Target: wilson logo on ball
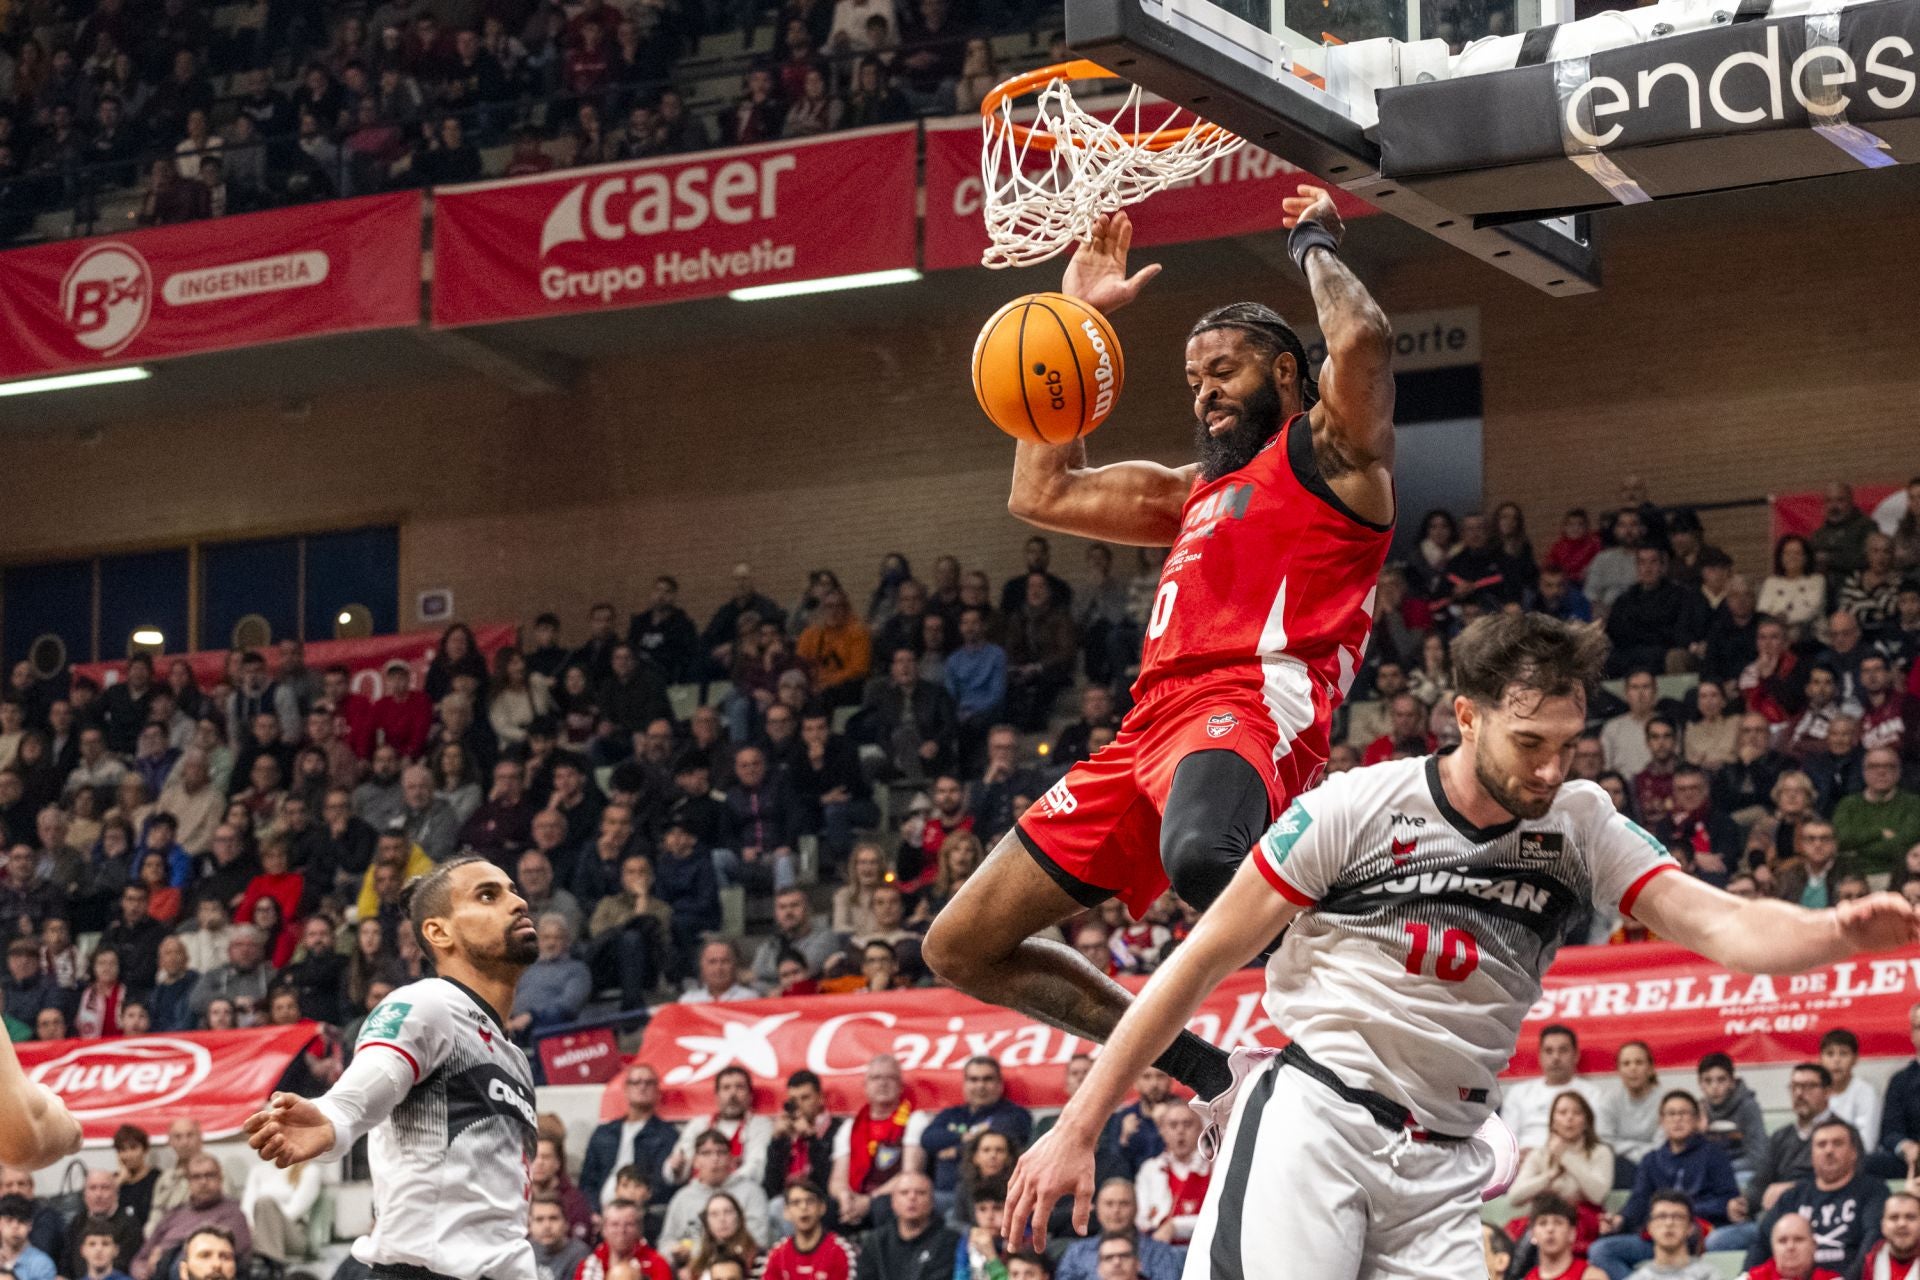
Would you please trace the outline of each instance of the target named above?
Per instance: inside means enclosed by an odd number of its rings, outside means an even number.
[[[1113,409],[1124,381],[1124,363],[1118,339],[1104,316],[1078,299],[1059,293],[1038,293],[1018,298],[1004,306],[984,325],[973,352],[972,369],[975,392],[983,410],[1000,430],[1018,439],[1053,445],[1067,444],[1097,427]]]

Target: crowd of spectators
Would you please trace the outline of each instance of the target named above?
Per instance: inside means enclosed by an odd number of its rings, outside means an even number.
[[[594,605],[582,634],[543,614],[489,658],[462,624],[448,627],[424,672],[393,661],[370,698],[346,669],[310,670],[299,642],[235,653],[209,688],[186,662],[134,658],[113,684],[16,665],[0,698],[0,915],[7,1033],[40,1040],[312,1022],[323,1028],[285,1083],[312,1094],[339,1074],[365,1013],[422,967],[397,905],[406,878],[459,851],[475,851],[510,872],[538,919],[540,958],[523,981],[510,1026],[523,1043],[578,1018],[596,997],[619,1007],[928,984],[920,933],[1030,801],[1116,733],[1157,580],[1158,556],[1141,551],[1121,574],[1108,547],[1090,545],[1078,583],[1060,576],[1046,538],[1031,538],[1024,572],[1001,584],[944,556],[924,581],[896,554],[859,599],[824,568],[783,608],[737,565],[720,606],[701,624],[662,575],[635,613]],[[1622,692],[1597,694],[1572,770],[1596,781],[1704,880],[1819,906],[1864,892],[1879,877],[1920,901],[1919,482],[1877,523],[1837,484],[1813,536],[1784,539],[1757,591],[1686,512],[1660,509],[1632,482],[1597,534],[1579,511],[1537,558],[1515,506],[1461,520],[1433,512],[1415,554],[1383,575],[1370,649],[1337,728],[1332,770],[1435,750],[1452,732],[1448,638],[1480,612],[1530,606],[1606,627]],[[555,1251],[607,1233],[571,1270],[605,1280],[640,1238],[657,1241],[664,1269],[700,1280],[735,1262],[748,1280],[786,1265],[765,1249],[791,1229],[814,1258],[826,1230],[849,1265],[875,1277],[1051,1274],[1052,1260],[997,1255],[983,1227],[1033,1119],[1002,1099],[996,1063],[969,1063],[966,1106],[919,1123],[888,1060],[868,1068],[868,1111],[837,1124],[822,1112],[818,1082],[796,1077],[778,1117],[759,1114],[745,1073],[721,1073],[713,1115],[676,1131],[652,1116],[650,1069],[629,1076],[630,1119],[596,1133],[575,1188],[559,1133],[536,1165],[535,1229]],[[1752,1099],[1720,1054],[1700,1063],[1698,1096],[1662,1090],[1645,1049],[1622,1051],[1617,1098],[1575,1081],[1572,1033],[1558,1028],[1541,1047],[1543,1079],[1511,1089],[1506,1106],[1528,1156],[1515,1197],[1539,1203],[1511,1240],[1557,1260],[1562,1241],[1614,1280],[1670,1254],[1660,1234],[1676,1186],[1722,1248],[1796,1248],[1784,1203],[1806,1213],[1824,1266],[1833,1189],[1907,1173],[1920,1146],[1920,1066],[1901,1074],[1884,1110],[1850,1068],[1858,1047],[1840,1033],[1794,1078],[1795,1125],[1763,1139]],[[1060,1269],[1170,1279],[1205,1181],[1191,1115],[1150,1078],[1102,1144],[1101,1237],[1057,1258]],[[1061,936],[1108,974],[1149,972],[1188,931],[1193,913],[1170,893],[1137,919],[1112,902],[1067,925]],[[238,1254],[288,1255],[318,1188],[283,1179],[248,1196]],[[1630,922],[1583,920],[1569,941],[1636,941]],[[1869,1242],[1883,1205],[1849,1209],[1848,1261]],[[734,894],[772,919],[750,936],[723,931]],[[179,1201],[188,1204],[196,1140],[174,1144]],[[144,1140],[129,1130],[121,1186],[144,1179]],[[1598,1208],[1614,1185],[1636,1192],[1617,1215]],[[1890,1223],[1915,1204],[1896,1195],[1883,1207]],[[0,1263],[13,1230],[0,1197]]]
[[[1416,556],[1383,574],[1372,643],[1332,768],[1426,753],[1455,736],[1447,640],[1461,625],[1490,610],[1530,608],[1603,626],[1612,643],[1608,674],[1622,684],[1589,702],[1590,729],[1573,750],[1571,773],[1607,788],[1617,806],[1663,841],[1690,872],[1742,896],[1773,895],[1818,907],[1888,885],[1920,901],[1920,576],[1920,479],[1868,515],[1843,483],[1828,485],[1821,525],[1809,537],[1783,536],[1765,572],[1740,573],[1690,509],[1663,510],[1630,478],[1617,508],[1596,525],[1584,509],[1567,512],[1556,540],[1536,555],[1518,506],[1504,503],[1488,517],[1428,513]],[[1606,917],[1588,922],[1574,941],[1634,940],[1635,925]]]
[[[1769,1133],[1759,1103],[1724,1052],[1700,1058],[1691,1087],[1660,1079],[1651,1050],[1636,1041],[1619,1049],[1614,1080],[1599,1082],[1574,1075],[1579,1053],[1576,1032],[1556,1024],[1539,1033],[1541,1077],[1514,1085],[1504,1096],[1500,1112],[1523,1148],[1520,1171],[1506,1198],[1507,1221],[1487,1224],[1489,1274],[1497,1280],[1532,1275],[1589,1280],[1709,1280],[1725,1274],[1700,1254],[1738,1255],[1750,1280],[1807,1280],[1909,1275],[1920,1253],[1920,1183],[1914,1172],[1920,1136],[1920,1062],[1909,1063],[1892,1076],[1884,1093],[1856,1073],[1860,1045],[1852,1032],[1837,1027],[1823,1035],[1819,1056],[1790,1069],[1790,1116]],[[1915,1046],[1920,1051],[1920,1005],[1911,1012]]]
[[[791,0],[772,8],[756,0],[378,0],[269,0],[225,10],[211,0],[94,0],[86,4],[17,4],[0,8],[0,240],[20,235],[44,210],[72,208],[76,229],[97,228],[101,192],[144,184],[133,219],[146,226],[335,197],[670,154],[972,110],[999,79],[990,35],[1032,31],[1040,13],[1028,0]],[[770,27],[773,48],[744,66],[738,98],[715,108],[688,101],[688,62],[708,35]]]
[[[463,624],[449,626],[424,673],[393,661],[375,698],[343,668],[313,671],[293,639],[273,654],[235,650],[212,688],[201,688],[188,661],[135,658],[108,688],[69,674],[45,681],[19,663],[0,702],[0,935],[8,949],[3,1012],[15,1037],[242,1026],[304,1018],[345,1028],[385,991],[419,973],[421,956],[398,922],[398,892],[410,875],[463,849],[489,858],[515,878],[538,918],[542,956],[523,984],[513,1030],[528,1040],[575,1019],[598,994],[630,1010],[652,1001],[887,988],[933,981],[920,958],[920,934],[1029,802],[1116,733],[1157,580],[1157,554],[1139,551],[1123,577],[1106,545],[1089,545],[1077,584],[1058,573],[1046,538],[1025,543],[1025,571],[1000,584],[944,555],[924,581],[896,554],[857,601],[832,570],[816,570],[789,608],[764,595],[743,564],[704,623],[689,616],[669,575],[623,620],[611,603],[593,606],[583,635],[542,614],[489,658]],[[1696,875],[1734,891],[1824,905],[1887,883],[1920,899],[1920,587],[1916,507],[1880,529],[1837,484],[1812,539],[1785,538],[1757,592],[1686,511],[1661,511],[1631,484],[1601,537],[1578,511],[1537,560],[1511,503],[1487,519],[1432,513],[1415,554],[1382,575],[1372,642],[1337,729],[1331,770],[1436,750],[1453,734],[1447,646],[1456,629],[1487,609],[1534,607],[1605,626],[1621,693],[1598,692],[1570,767],[1603,787]],[[1109,973],[1147,973],[1191,925],[1191,912],[1170,893],[1137,919],[1112,902],[1066,927],[1062,937]],[[1569,941],[1633,941],[1635,925],[1605,916],[1579,922]],[[753,938],[723,934],[733,890],[772,926]],[[321,1084],[340,1067],[337,1040],[302,1068]]]

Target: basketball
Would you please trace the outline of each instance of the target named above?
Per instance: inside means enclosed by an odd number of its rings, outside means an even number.
[[[1124,383],[1124,363],[1120,345],[1110,324],[1100,312],[1071,296],[1054,292],[1029,294],[1009,302],[987,321],[976,342],[972,361],[973,385],[982,410],[1001,431],[1017,439],[1052,445],[1066,444],[1095,429],[1110,414]]]

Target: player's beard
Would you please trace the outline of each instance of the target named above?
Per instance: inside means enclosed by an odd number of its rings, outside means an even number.
[[[1476,752],[1474,768],[1477,780],[1490,797],[1517,819],[1532,820],[1544,817],[1551,808],[1558,789],[1541,799],[1530,795],[1511,782],[1505,774],[1496,771],[1483,752]]]
[[[1282,411],[1278,395],[1270,383],[1263,383],[1257,390],[1233,407],[1237,409],[1235,420],[1227,431],[1217,434],[1211,432],[1204,415],[1196,422],[1195,448],[1202,481],[1210,482],[1244,467],[1275,434],[1281,425]]]
[[[500,956],[505,963],[522,966],[529,966],[539,959],[539,945],[537,935],[530,934],[524,935],[515,932],[525,916],[516,916],[509,923],[503,938]]]

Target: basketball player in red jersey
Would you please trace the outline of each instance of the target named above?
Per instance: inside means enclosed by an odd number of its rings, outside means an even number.
[[[1089,466],[1085,445],[1017,444],[1010,511],[1042,529],[1125,544],[1170,547],[1148,625],[1133,707],[1112,744],[1071,771],[1033,805],[931,925],[923,953],[934,970],[958,988],[1088,1039],[1105,1042],[1131,997],[1071,948],[1032,935],[1116,895],[1138,916],[1170,884],[1202,910],[1221,892],[1272,819],[1321,776],[1329,750],[1329,719],[1350,685],[1370,635],[1375,582],[1388,550],[1394,517],[1392,331],[1382,310],[1336,254],[1344,226],[1328,193],[1307,185],[1283,204],[1291,254],[1308,279],[1327,351],[1317,386],[1307,371],[1305,345],[1276,312],[1259,303],[1238,302],[1202,315],[1187,339],[1185,373],[1194,398],[1196,462],[1177,469],[1141,461]],[[1131,225],[1123,212],[1100,219],[1067,268],[1062,290],[1108,314],[1132,301],[1159,267],[1126,274]],[[1226,1054],[1185,1032],[1155,1064],[1208,1099],[1231,1084]]]

